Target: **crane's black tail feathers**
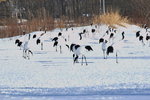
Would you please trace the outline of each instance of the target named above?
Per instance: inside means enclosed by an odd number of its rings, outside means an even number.
[[[110,45],[107,49],[107,55],[109,55],[109,53],[113,53],[114,52],[114,48],[111,46]]]
[[[85,49],[89,51],[93,51],[92,47],[90,46],[85,46]]]

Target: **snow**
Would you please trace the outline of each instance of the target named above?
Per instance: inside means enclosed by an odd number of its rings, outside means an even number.
[[[148,44],[144,46],[138,40],[135,36],[136,31],[143,30],[137,26],[133,25],[129,25],[125,28],[126,27],[117,26],[117,33],[125,32],[125,40],[117,45],[119,46],[119,61],[118,65],[115,61],[115,54],[110,54],[108,59],[103,59],[103,53],[101,49],[101,45],[98,39],[104,35],[107,29],[107,25],[98,26],[98,29],[95,34],[91,34],[91,26],[76,27],[72,28],[75,30],[70,29],[66,32],[65,28],[61,31],[58,29],[52,30],[54,31],[49,31],[41,38],[44,43],[44,50],[40,50],[40,44],[38,47],[36,44],[36,39],[29,40],[29,45],[32,52],[33,50],[33,57],[31,54],[30,60],[22,58],[22,50],[15,45],[15,40],[18,38],[23,41],[27,40],[28,35],[2,39],[0,41],[0,94],[21,95],[67,95],[106,94],[150,94],[149,89],[150,91],[150,47],[148,47]],[[66,42],[66,44],[76,43],[82,45],[91,45],[94,51],[85,54],[88,62],[88,66],[85,65],[81,66],[82,63],[73,64],[72,53],[66,46],[62,47],[62,54],[55,51],[52,40],[60,31],[66,38],[70,37],[69,42]],[[81,30],[86,29],[88,30],[88,35],[87,33],[80,42],[79,38],[78,33],[83,31]],[[37,39],[44,31],[31,32],[31,39],[34,34],[37,34]],[[78,60],[81,62],[81,58]]]
[[[62,96],[64,97],[60,96],[54,96],[48,97],[50,96],[45,97],[41,96],[42,97],[37,96],[39,97],[30,97],[32,96],[28,97],[24,97],[22,96],[16,97],[17,96],[10,97],[8,96],[4,97],[0,96],[1,99],[4,100],[149,100],[149,96],[120,96],[116,95],[118,96],[110,95],[112,96],[108,95],[108,96],[106,95],[104,96]]]

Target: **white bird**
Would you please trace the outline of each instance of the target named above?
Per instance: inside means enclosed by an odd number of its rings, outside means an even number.
[[[102,38],[100,38],[99,41],[100,45],[101,43],[101,48],[103,52],[104,59],[106,59],[106,54],[105,56],[107,48],[107,43],[108,41]]]
[[[121,40],[116,42],[115,42],[108,46],[107,49],[106,54],[106,56],[107,54],[106,59],[108,55],[109,56],[110,53],[114,53],[116,57],[116,63],[118,63],[118,53],[120,52],[120,48],[121,50],[124,44],[125,43]]]
[[[88,65],[87,62],[86,58],[85,53],[89,51],[93,51],[92,47],[88,45],[83,46],[76,44],[71,44],[70,47],[70,49],[73,53],[73,62],[76,63],[78,62],[79,55],[80,57],[81,55],[82,59],[81,65],[83,65],[83,60],[85,60],[86,65]]]
[[[23,47],[23,57],[26,59],[30,59],[30,52],[33,56],[33,54],[29,47],[29,41],[25,41]]]
[[[99,43],[102,43],[102,46],[101,47],[103,52],[104,58],[105,59],[107,59],[107,56],[111,53],[115,53],[116,57],[116,63],[118,63],[118,53],[120,49],[121,49],[124,44],[123,45],[124,41],[123,40],[125,39],[125,35],[124,37],[125,32],[122,32],[122,34],[119,34],[115,35],[115,36],[111,44],[109,42],[109,45],[107,41],[109,41],[104,38],[100,38],[99,41]]]
[[[62,53],[62,47],[65,46],[66,42],[67,41],[65,37],[63,37],[61,32],[57,34],[59,35],[58,36],[53,38],[52,41],[54,41],[53,47],[56,47],[56,53],[57,51],[57,47],[61,48],[60,49],[60,53]]]

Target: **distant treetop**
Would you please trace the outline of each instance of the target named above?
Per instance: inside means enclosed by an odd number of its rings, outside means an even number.
[[[0,2],[7,1],[5,0],[0,0]]]

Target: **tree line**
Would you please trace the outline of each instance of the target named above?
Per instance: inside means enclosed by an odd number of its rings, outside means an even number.
[[[101,0],[6,0],[5,2],[1,2],[0,5],[1,15],[0,17],[22,17],[28,19],[36,17],[51,16],[55,18],[60,18],[62,16],[67,16],[72,19],[77,18],[81,16],[92,16],[92,15],[101,13],[100,6]]]
[[[143,20],[147,20],[147,22],[150,22],[150,8],[149,3],[150,5],[150,0],[0,0],[0,18],[14,18],[14,17],[26,19],[41,18],[49,17],[56,18],[60,18],[63,16],[64,16],[71,20],[73,19],[77,19],[81,17],[86,17],[91,18],[95,15],[98,15],[104,13],[104,7],[103,3],[105,3],[105,11],[107,12],[117,10],[119,10],[122,15],[131,17],[132,18],[138,19],[140,18],[143,22]]]

